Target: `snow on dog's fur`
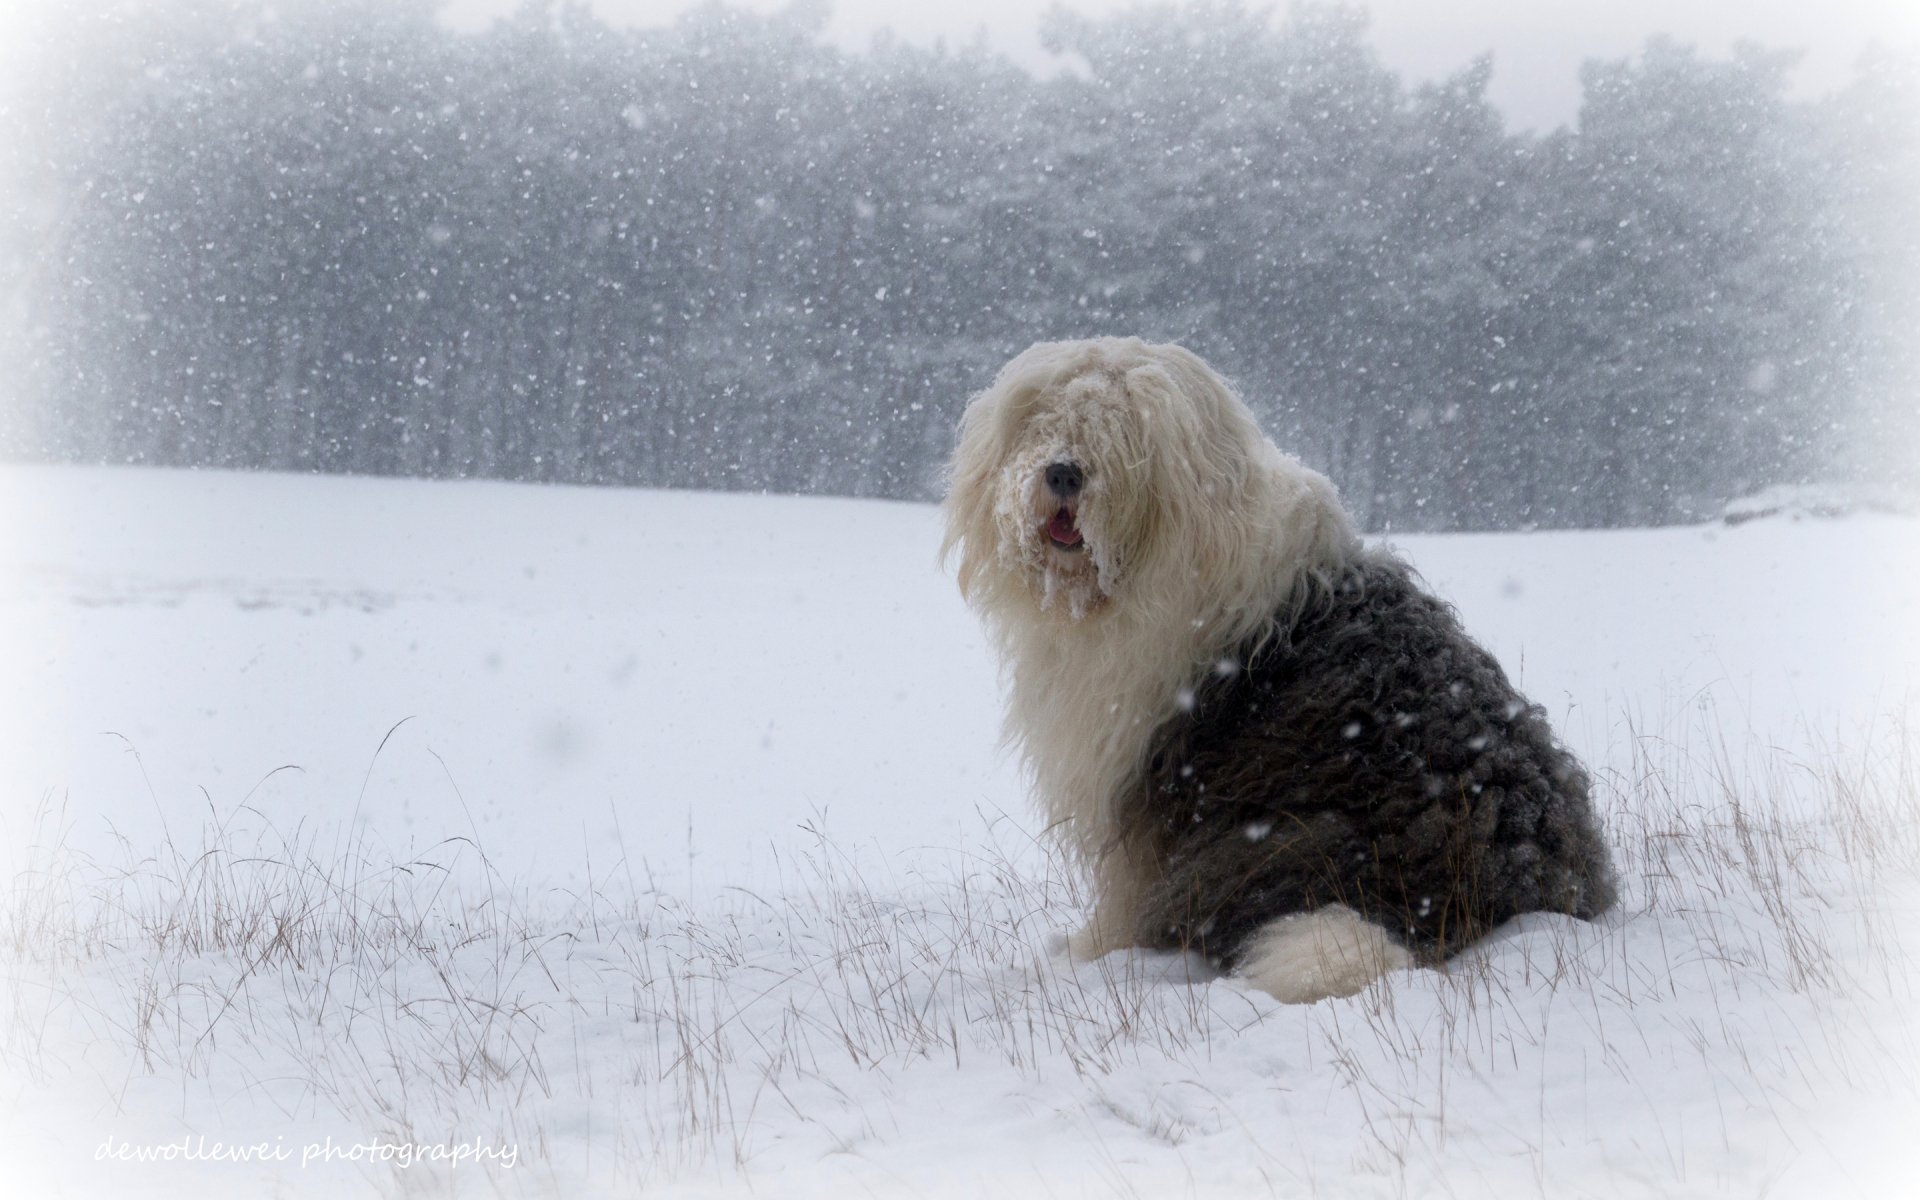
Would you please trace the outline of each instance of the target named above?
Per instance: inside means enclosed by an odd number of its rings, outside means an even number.
[[[945,552],[959,552],[959,586],[984,617],[1010,676],[1008,735],[1023,751],[1051,821],[1092,874],[1096,911],[1071,945],[1083,957],[1130,945],[1195,948],[1286,1000],[1352,993],[1390,967],[1438,962],[1505,918],[1537,908],[1593,916],[1612,902],[1612,880],[1582,771],[1489,657],[1391,554],[1363,547],[1330,482],[1272,446],[1238,396],[1201,360],[1181,347],[1112,338],[1036,345],[1013,360],[967,409],[950,469]]]

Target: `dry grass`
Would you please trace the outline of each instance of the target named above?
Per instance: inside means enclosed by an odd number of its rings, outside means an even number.
[[[1661,1101],[1647,1064],[1690,1062],[1792,1128],[1793,1079],[1863,1082],[1920,1095],[1914,1046],[1859,1035],[1862,1011],[1913,1002],[1912,886],[1920,851],[1920,761],[1905,725],[1780,750],[1695,710],[1657,730],[1627,719],[1599,780],[1625,885],[1622,907],[1597,924],[1533,917],[1433,973],[1394,978],[1352,1000],[1284,1011],[1180,957],[1116,955],[1076,968],[1058,950],[1084,906],[1072,874],[1009,819],[994,818],[950,872],[878,881],[818,823],[792,847],[766,893],[736,890],[694,907],[639,885],[619,862],[574,893],[538,893],[509,879],[466,837],[398,862],[358,835],[278,830],[244,803],[210,813],[194,839],[100,863],[67,850],[65,813],[43,805],[31,859],[0,909],[8,982],[0,1055],[46,1081],[87,1038],[123,1049],[128,1075],[153,1072],[244,1094],[292,1116],[324,1112],[393,1138],[439,1139],[455,1128],[513,1141],[533,1160],[592,1144],[634,1185],[714,1171],[750,1173],[774,1132],[802,1129],[843,1150],[889,1137],[889,1114],[874,1107],[871,1079],[920,1072],[1012,1074],[1172,1149],[1208,1137],[1237,1137],[1257,1156],[1265,1139],[1234,1132],[1231,1097],[1188,1107],[1124,1085],[1142,1063],[1203,1092],[1215,1059],[1241,1058],[1262,1024],[1290,1023],[1284,1046],[1350,1115],[1357,1167],[1417,1195],[1453,1153],[1455,1096],[1497,1087],[1540,1193],[1556,1188],[1548,1088],[1575,1052],[1594,1105]],[[1695,1124],[1684,1138],[1645,1148],[1654,1175],[1686,1181],[1714,1140]],[[1254,1164],[1282,1190],[1318,1191],[1328,1182],[1300,1160]]]

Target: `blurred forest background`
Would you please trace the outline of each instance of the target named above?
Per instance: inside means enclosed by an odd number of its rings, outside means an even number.
[[[1234,3],[1144,9],[1105,20],[1052,14],[1047,35],[1079,68],[1039,80],[985,49],[837,51],[821,42],[817,7],[766,17],[709,6],[662,30],[610,28],[577,3],[534,3],[478,35],[444,29],[427,2],[295,4],[202,0],[50,21],[0,140],[0,457],[932,498],[961,405],[1033,340],[1113,332],[1184,341],[1233,378],[1281,445],[1333,475],[1363,523],[1375,530],[1631,525],[1689,520],[1771,483],[1913,480],[1920,174],[1914,62],[1870,54],[1840,92],[1796,99],[1789,53],[1750,48],[1720,60],[1660,41],[1631,61],[1589,63],[1578,125],[1543,135],[1510,131],[1486,99],[1486,59],[1440,85],[1409,88],[1377,61],[1357,9],[1300,5],[1281,18]]]

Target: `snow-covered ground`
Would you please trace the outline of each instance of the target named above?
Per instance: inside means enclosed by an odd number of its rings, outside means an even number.
[[[0,862],[11,885],[0,919],[0,1192],[9,1195],[904,1195],[1895,1195],[1920,1186],[1907,1144],[1919,1123],[1920,879],[1920,518],[1874,515],[1648,531],[1403,538],[1400,545],[1593,765],[1627,885],[1624,904],[1596,925],[1529,917],[1440,973],[1403,974],[1353,999],[1288,1009],[1177,956],[1117,956],[1075,968],[1057,950],[1079,898],[1040,838],[1017,772],[997,749],[998,690],[983,638],[934,558],[938,514],[923,506],[829,500],[150,471],[0,468]],[[368,1146],[479,1150],[465,1161],[368,1162]]]

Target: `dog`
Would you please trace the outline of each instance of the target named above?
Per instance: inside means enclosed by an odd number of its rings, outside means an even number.
[[[946,481],[944,559],[958,558],[958,586],[986,623],[1008,680],[1007,737],[1022,753],[1049,821],[1090,876],[1092,917],[1067,943],[1077,959],[1129,947],[1195,951],[1286,1003],[1354,994],[1390,970],[1436,965],[1517,914],[1545,910],[1592,920],[1614,902],[1617,887],[1584,770],[1495,662],[1393,552],[1364,545],[1330,481],[1274,447],[1236,392],[1199,357],[1179,346],[1106,338],[1038,344],[1013,359],[965,409]]]

